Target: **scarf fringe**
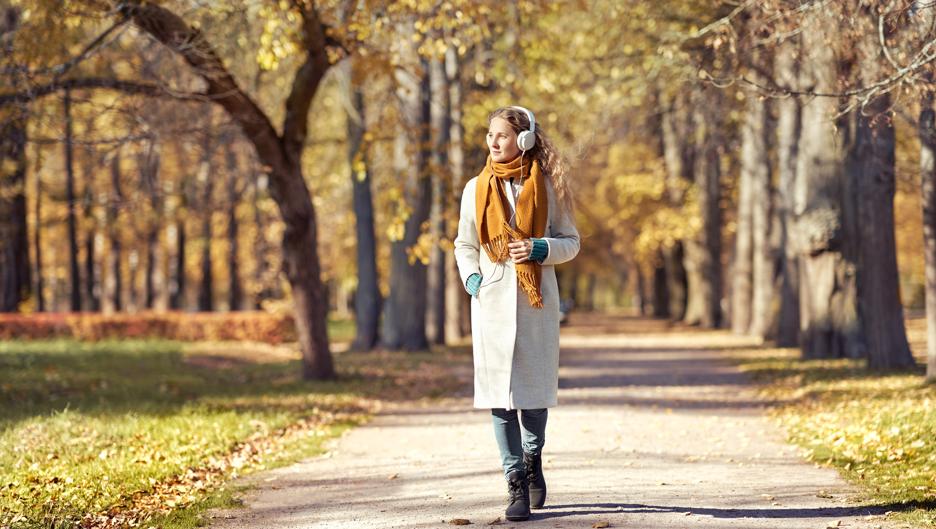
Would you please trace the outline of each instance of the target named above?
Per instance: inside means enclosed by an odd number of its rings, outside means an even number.
[[[508,244],[510,240],[509,234],[502,234],[483,244],[482,245],[488,256],[492,262],[501,262],[508,258],[509,254]]]
[[[528,296],[530,304],[533,308],[543,308],[543,298],[536,280],[536,273],[540,271],[538,269],[534,272],[517,270],[517,274],[520,286]],[[537,268],[541,265],[534,265],[534,268]]]

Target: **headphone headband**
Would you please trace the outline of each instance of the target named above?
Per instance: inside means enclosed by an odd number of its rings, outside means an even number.
[[[515,105],[510,108],[514,108],[524,112],[527,114],[530,125],[529,132],[535,132],[535,121],[533,113],[528,109],[519,105]]]
[[[526,113],[530,122],[530,126],[528,130],[522,131],[517,135],[517,144],[521,151],[525,152],[533,148],[536,139],[535,134],[535,119],[533,113],[524,107],[520,106],[512,106],[512,108],[522,111]]]

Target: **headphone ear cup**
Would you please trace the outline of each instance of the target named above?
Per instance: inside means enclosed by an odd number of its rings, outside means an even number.
[[[517,137],[517,144],[519,148],[523,151],[528,151],[534,147],[536,138],[534,133],[528,130],[519,133]]]

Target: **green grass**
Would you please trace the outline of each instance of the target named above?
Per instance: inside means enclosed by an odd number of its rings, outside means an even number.
[[[925,383],[921,370],[880,373],[866,370],[862,362],[851,360],[800,360],[795,349],[761,349],[734,353],[744,371],[751,373],[762,385],[762,394],[776,402],[772,412],[783,424],[791,440],[801,446],[812,461],[839,469],[844,477],[859,486],[866,504],[880,506],[898,520],[915,526],[936,527],[936,386]]]
[[[239,443],[279,437],[277,431],[304,420],[306,434],[284,437],[255,460],[226,462],[220,479],[209,480],[168,497],[177,507],[158,518],[162,527],[194,527],[206,506],[225,501],[224,481],[237,474],[286,463],[320,452],[323,441],[368,418],[373,399],[430,397],[444,395],[459,384],[445,366],[471,360],[463,352],[441,351],[432,354],[348,353],[336,355],[339,379],[325,382],[301,380],[298,354],[293,348],[234,343],[186,343],[152,340],[85,343],[67,340],[0,343],[0,525],[15,528],[76,527],[82,515],[132,507],[135,498],[166,493],[166,484],[194,469],[204,469],[230,455]]]
[[[352,319],[344,319],[330,318],[328,325],[328,333],[330,341],[335,342],[351,342],[355,337],[356,330],[355,321]]]

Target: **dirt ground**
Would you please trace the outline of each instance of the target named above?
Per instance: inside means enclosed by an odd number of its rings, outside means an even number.
[[[803,529],[893,527],[879,510],[853,502],[854,490],[833,471],[803,461],[796,447],[786,444],[779,428],[763,415],[765,406],[744,376],[722,357],[726,348],[751,346],[751,341],[722,332],[669,331],[663,323],[624,317],[603,317],[577,314],[562,332],[559,405],[549,411],[543,469],[549,491],[545,509],[535,511],[528,522],[505,522],[506,487],[493,434],[489,410],[472,409],[470,379],[461,394],[430,405],[406,403],[386,407],[374,420],[334,441],[326,454],[289,466],[240,478],[255,487],[244,497],[245,508],[210,511],[211,527],[219,529],[252,528],[342,529],[451,527],[454,519],[468,520],[472,525],[514,527],[742,528]]]

